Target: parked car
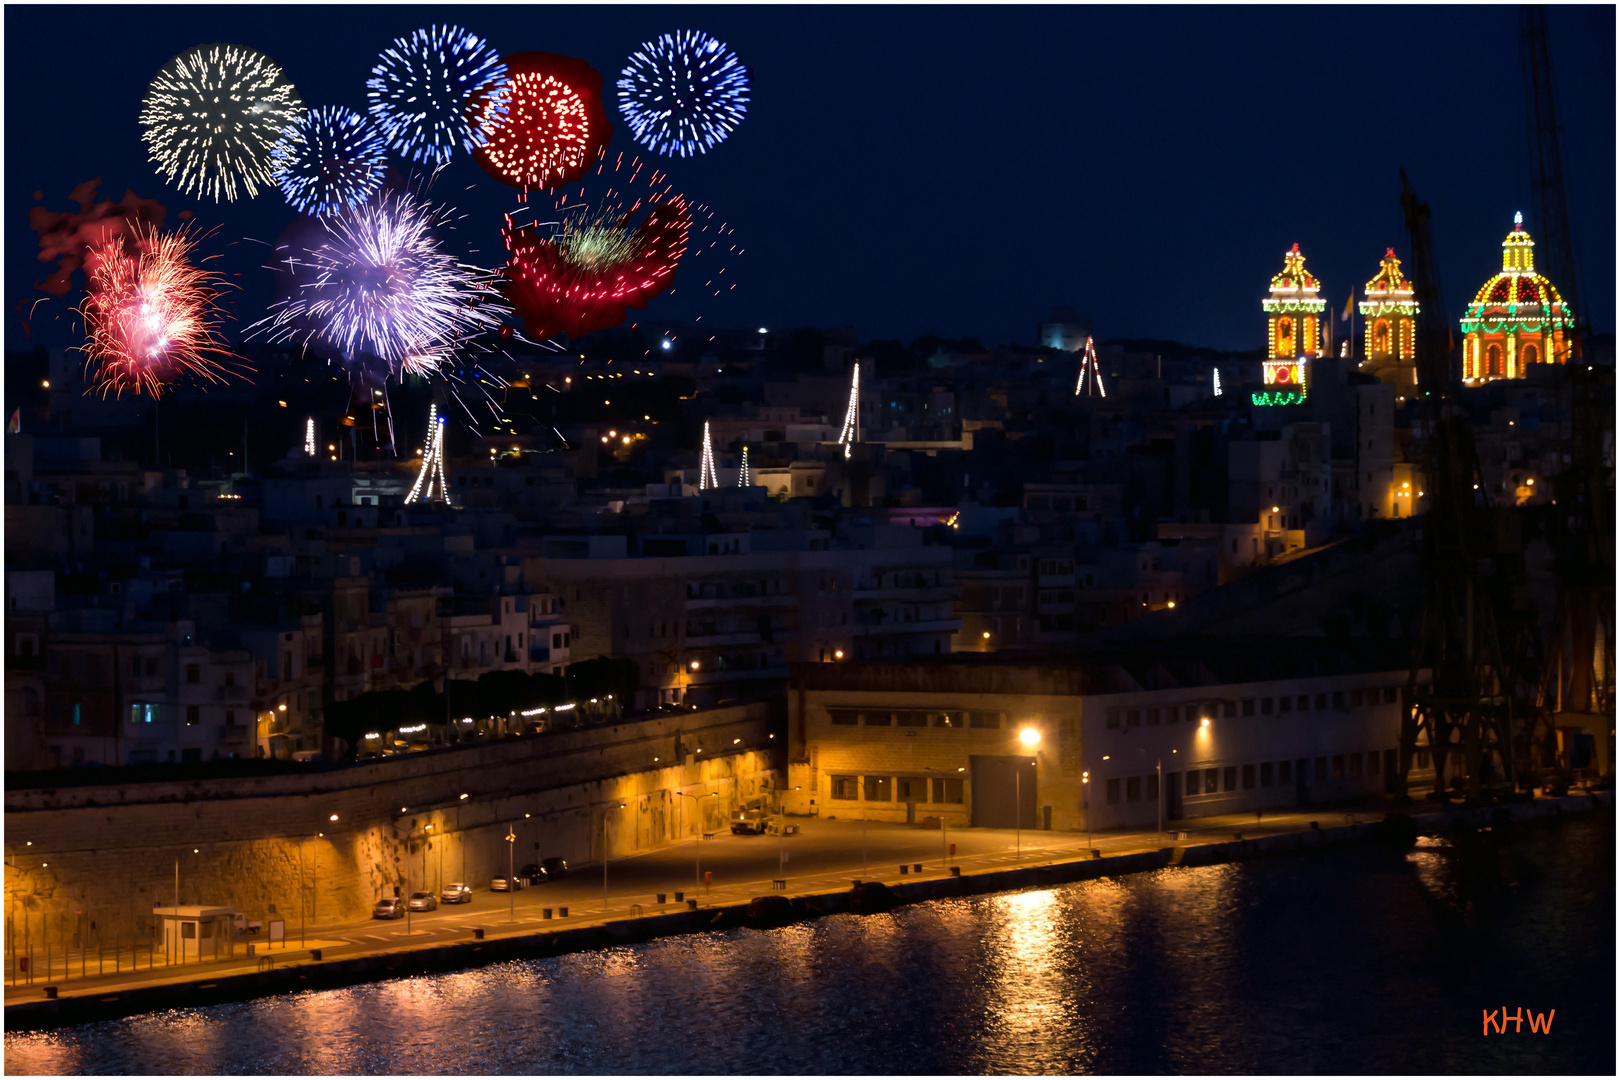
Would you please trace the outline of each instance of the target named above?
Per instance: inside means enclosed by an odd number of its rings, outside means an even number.
[[[509,878],[505,875],[498,875],[493,877],[490,885],[491,891],[519,891],[525,886],[522,876],[516,876]]]
[[[560,857],[547,857],[542,860],[540,865],[545,872],[547,880],[553,880],[568,876],[568,866],[566,860]]]
[[[760,810],[736,810],[731,817],[730,825],[732,834],[764,834],[766,827],[766,816]]]
[[[408,906],[411,911],[427,911],[436,910],[439,901],[431,892],[419,891],[411,895]]]
[[[406,913],[406,903],[398,898],[384,898],[377,901],[374,907],[373,914],[373,919],[394,919],[403,918]]]
[[[534,886],[544,884],[548,877],[546,870],[536,862],[524,865],[518,873],[527,885]]]
[[[440,898],[442,902],[446,904],[471,902],[473,892],[469,886],[459,882],[449,884],[442,890]]]

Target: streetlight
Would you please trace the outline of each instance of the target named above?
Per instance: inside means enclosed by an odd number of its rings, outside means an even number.
[[[604,915],[608,909],[608,865],[609,857],[608,834],[608,810],[613,808],[609,807],[604,809],[603,822],[603,832],[604,844],[603,867],[604,909]],[[619,810],[626,807],[626,803],[621,802],[616,805]]]
[[[508,832],[505,838],[509,846],[509,872],[507,878],[507,890],[509,894],[509,921],[515,922],[515,892],[517,887],[513,872],[514,852],[516,835],[514,830],[510,824]]]
[[[698,844],[701,829],[694,827],[694,868],[695,876],[694,881],[695,885],[701,885],[700,856],[700,850]],[[674,792],[678,796],[694,799],[694,814],[697,813],[699,799],[718,796],[718,792],[710,792],[700,796],[682,792]]]
[[[1083,792],[1082,807],[1088,835],[1088,850],[1093,847],[1092,831],[1089,816],[1089,770],[1083,770],[1082,777]]]
[[[1021,791],[1021,762],[1015,769],[1015,856],[1021,860],[1021,824],[1022,814]],[[1041,733],[1035,727],[1025,726],[1018,734],[1019,743],[1032,752],[1041,742]]]

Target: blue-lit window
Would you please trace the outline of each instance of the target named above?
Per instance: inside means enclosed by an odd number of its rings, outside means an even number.
[[[131,723],[153,723],[159,720],[159,705],[153,704],[136,703],[132,705]]]
[[[81,724],[81,705],[77,703],[72,705],[72,715],[71,724],[77,726]]]

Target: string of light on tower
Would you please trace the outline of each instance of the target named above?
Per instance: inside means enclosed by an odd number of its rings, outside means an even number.
[[[1088,336],[1082,354],[1075,396],[1106,398],[1106,394],[1102,381],[1099,364],[1093,339]]]
[[[699,489],[704,490],[718,487],[717,473],[713,453],[710,423],[705,421],[700,469]]]
[[[751,486],[751,481],[748,448],[745,444],[742,450],[741,464],[738,482],[738,486],[744,488]]]
[[[306,426],[304,444],[304,451],[306,455],[313,458],[316,454],[315,429],[315,422],[313,417],[306,418]]]
[[[416,480],[404,501],[406,505],[419,501],[436,501],[452,505],[443,470],[443,447],[446,418],[438,413],[436,407],[430,406],[428,433],[422,465]]]
[[[838,442],[844,446],[844,459],[850,459],[851,447],[858,439],[858,420],[859,380],[860,366],[858,361],[853,367],[850,393],[845,418]]]

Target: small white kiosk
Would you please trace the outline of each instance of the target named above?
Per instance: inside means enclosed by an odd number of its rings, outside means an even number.
[[[236,913],[234,908],[180,905],[153,908],[153,915],[156,922],[157,942],[163,949],[170,963],[178,964],[231,958],[234,954],[233,927]]]

